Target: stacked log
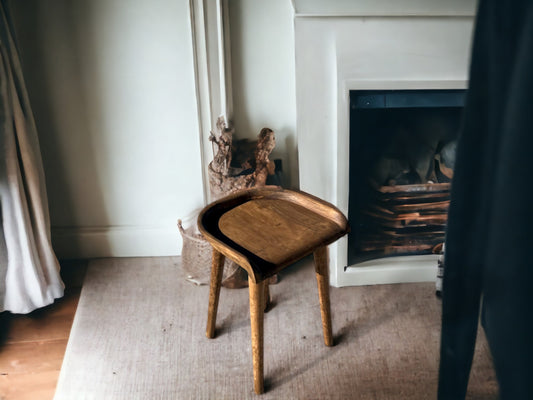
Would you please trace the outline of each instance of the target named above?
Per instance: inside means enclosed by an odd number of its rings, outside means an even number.
[[[412,185],[384,186],[371,189],[370,200],[360,208],[356,226],[352,228],[356,237],[356,245],[358,254],[363,258],[368,255],[377,254],[384,256],[414,254],[430,254],[435,245],[444,242],[445,229],[450,198],[450,183],[429,183]]]

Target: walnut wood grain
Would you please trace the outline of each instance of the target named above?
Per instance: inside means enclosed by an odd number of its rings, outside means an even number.
[[[340,228],[333,222],[298,204],[281,199],[256,199],[233,209],[221,217],[219,224],[221,230],[227,237],[265,260],[274,264],[282,264],[302,252],[308,252],[320,245]]]

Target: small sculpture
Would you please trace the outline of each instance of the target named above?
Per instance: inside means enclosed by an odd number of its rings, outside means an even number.
[[[255,152],[255,159],[251,169],[247,170],[243,168],[235,168],[231,167],[232,154],[233,148],[233,134],[234,130],[226,126],[224,117],[220,116],[217,121],[215,133],[211,132],[210,140],[218,146],[213,160],[209,165],[209,178],[211,197],[213,201],[218,199],[234,191],[255,186],[265,186],[268,175],[274,174],[275,170],[275,165],[273,161],[269,160],[269,156],[275,146],[275,136],[273,131],[268,128],[263,128],[259,135]]]

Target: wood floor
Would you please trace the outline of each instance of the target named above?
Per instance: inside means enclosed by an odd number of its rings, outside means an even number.
[[[15,315],[5,312],[0,314],[0,400],[44,400],[53,399],[58,378],[78,301],[87,265],[87,261],[63,261],[62,266],[62,277],[66,287],[65,296],[57,300],[54,304],[27,315]]]

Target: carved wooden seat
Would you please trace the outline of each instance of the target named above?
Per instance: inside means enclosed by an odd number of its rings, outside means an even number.
[[[225,256],[239,264],[248,273],[252,340],[252,350],[255,392],[259,394],[264,391],[263,378],[263,312],[269,300],[267,279],[293,263],[310,254],[314,254],[325,344],[331,347],[333,343],[330,312],[329,291],[329,276],[327,254],[327,245],[337,240],[348,232],[348,222],[342,213],[332,205],[309,194],[269,186],[240,191],[219,200],[207,206],[200,214],[198,220],[199,229],[213,247],[213,253],[208,318],[206,334],[209,339],[214,337],[219,295]]]

